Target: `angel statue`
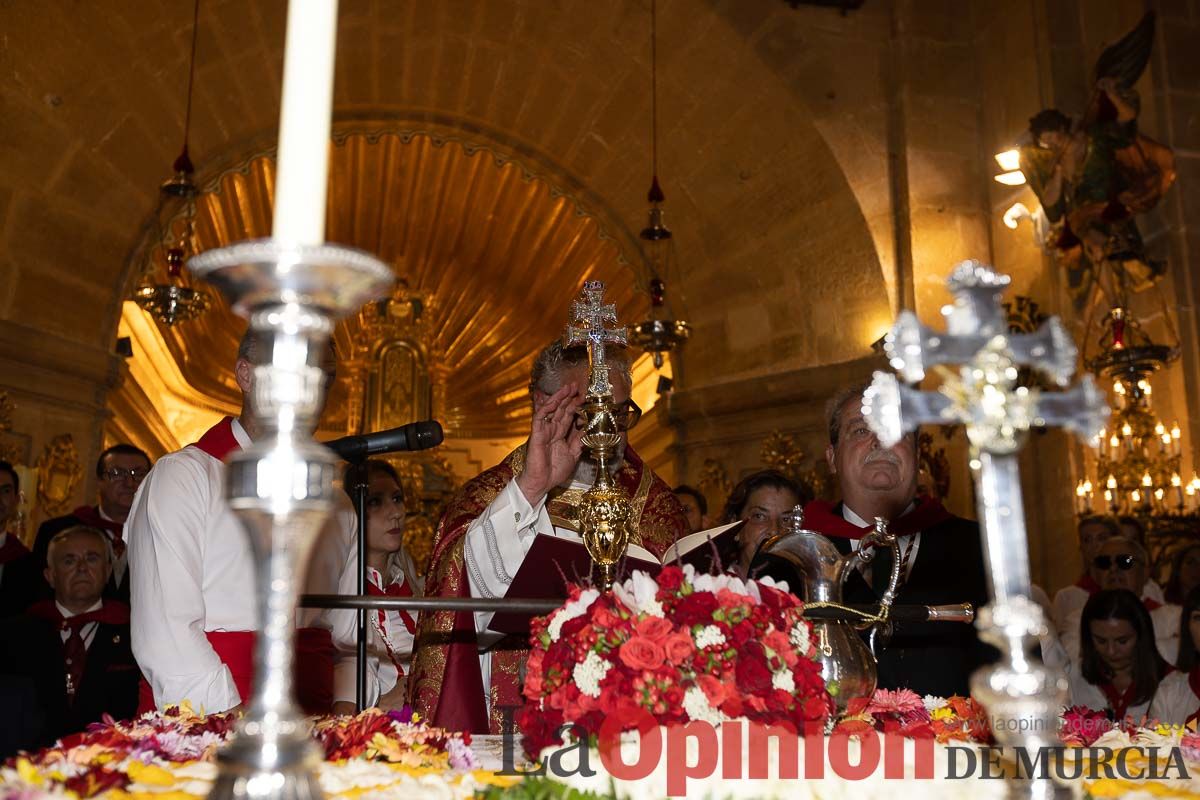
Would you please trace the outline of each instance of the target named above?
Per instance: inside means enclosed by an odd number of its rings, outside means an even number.
[[[1134,86],[1148,62],[1154,38],[1155,14],[1148,11],[1136,27],[1101,53],[1094,71],[1094,88],[1087,111],[1081,119],[1070,118],[1055,108],[1044,109],[1033,117],[1019,147],[1020,169],[1040,202],[1049,227],[1046,243],[1068,274],[1068,286],[1078,307],[1086,306],[1095,282],[1103,279],[1106,266],[1114,285],[1107,288],[1121,296],[1150,287],[1165,271],[1165,263],[1148,257],[1134,217],[1154,207],[1176,178],[1173,151],[1138,131],[1139,98]]]

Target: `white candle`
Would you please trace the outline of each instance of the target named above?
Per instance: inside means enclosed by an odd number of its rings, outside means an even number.
[[[329,137],[330,133],[338,0],[290,0],[287,21],[284,73],[275,189],[273,237],[286,244],[321,244],[324,240]]]

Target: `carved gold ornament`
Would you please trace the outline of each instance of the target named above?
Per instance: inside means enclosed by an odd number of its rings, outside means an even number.
[[[37,493],[39,505],[50,515],[57,515],[66,511],[82,475],[78,451],[70,433],[58,435],[47,444],[35,465],[37,473]]]

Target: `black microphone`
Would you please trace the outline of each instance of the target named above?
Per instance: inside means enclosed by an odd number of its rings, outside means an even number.
[[[359,462],[371,455],[395,452],[425,450],[441,444],[443,440],[443,433],[440,423],[432,420],[411,423],[398,428],[361,435],[343,437],[323,444],[335,452],[342,459],[351,462]]]

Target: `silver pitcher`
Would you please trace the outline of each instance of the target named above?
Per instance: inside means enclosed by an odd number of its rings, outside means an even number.
[[[877,684],[876,643],[886,622],[896,591],[901,566],[896,539],[887,529],[887,521],[876,517],[874,529],[861,539],[858,551],[843,555],[828,537],[805,528],[802,508],[798,506],[785,516],[785,531],[764,542],[760,553],[787,561],[801,577],[802,586],[789,588],[807,604],[842,608],[843,582],[853,569],[872,561],[877,547],[889,547],[892,553],[892,570],[878,613],[856,625],[841,619],[810,619],[822,675],[840,714],[845,712],[851,699],[871,696]],[[858,631],[870,628],[871,649],[864,643]]]

